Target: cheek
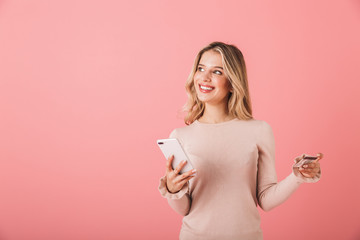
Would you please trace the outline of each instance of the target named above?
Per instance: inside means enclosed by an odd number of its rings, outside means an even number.
[[[195,86],[193,86],[195,91],[198,92],[198,81],[194,76],[193,85]]]
[[[194,84],[195,89],[199,90],[198,89],[198,86],[200,82],[201,82],[199,78],[194,76],[193,84]]]
[[[193,81],[194,83],[198,82],[199,76],[198,78],[198,74],[195,74],[193,78],[194,80]]]
[[[218,79],[217,83],[218,87],[226,91],[228,91],[230,89],[230,85],[229,81],[225,78],[226,79],[222,78],[220,79]]]

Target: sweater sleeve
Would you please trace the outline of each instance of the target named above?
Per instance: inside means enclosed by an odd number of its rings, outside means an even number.
[[[260,134],[258,136],[258,147],[259,151],[258,164],[257,189],[257,197],[259,205],[264,211],[268,211],[279,205],[288,199],[297,189],[303,182],[317,182],[320,178],[320,173],[313,178],[306,178],[294,169],[293,172],[280,182],[277,182],[277,177],[275,167],[275,142],[273,132],[271,126],[264,121],[262,121]]]
[[[191,204],[191,198],[189,192],[189,182],[186,183],[179,192],[175,193],[171,193],[167,188],[166,183],[166,174],[165,176],[161,177],[158,189],[163,197],[167,199],[168,203],[172,209],[181,215],[186,216],[189,212]],[[169,138],[177,138],[176,129],[171,132]]]

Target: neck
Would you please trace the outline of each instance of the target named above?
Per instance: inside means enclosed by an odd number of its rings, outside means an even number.
[[[199,122],[208,123],[219,123],[231,120],[235,117],[230,116],[228,112],[227,103],[226,103],[222,105],[221,106],[217,105],[216,106],[208,104],[205,105],[205,109],[203,114],[198,120]]]

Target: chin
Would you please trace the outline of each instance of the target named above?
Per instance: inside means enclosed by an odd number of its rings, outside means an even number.
[[[198,94],[197,97],[199,100],[199,101],[204,103],[208,101],[208,99],[200,96]]]

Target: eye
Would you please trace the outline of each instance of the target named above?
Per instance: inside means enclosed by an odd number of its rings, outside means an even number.
[[[223,73],[221,71],[217,70],[215,70],[214,73],[218,75],[221,75]]]
[[[205,70],[201,67],[198,67],[198,71],[202,72],[203,71]]]

